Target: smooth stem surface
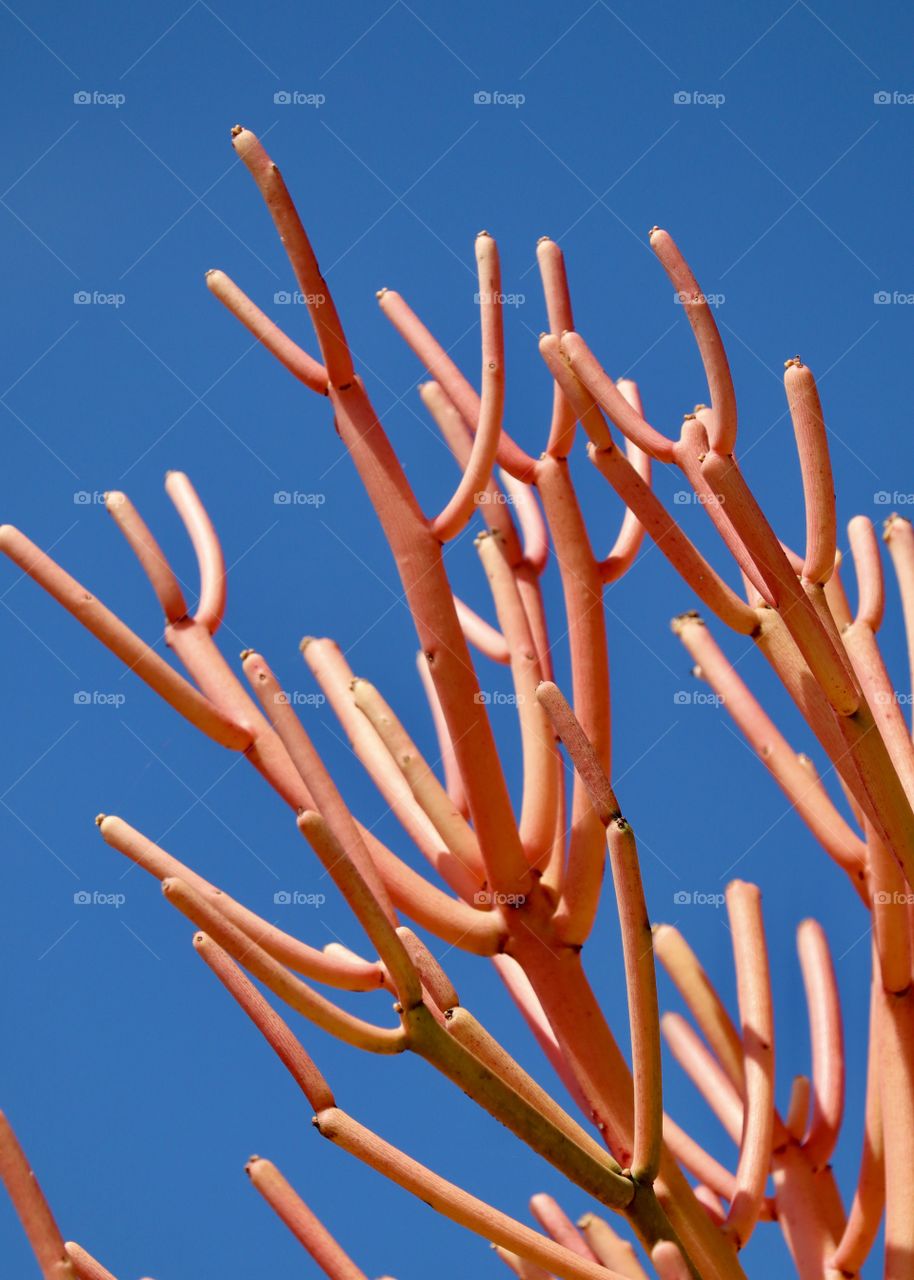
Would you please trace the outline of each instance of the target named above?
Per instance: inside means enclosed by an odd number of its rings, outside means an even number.
[[[64,1242],[46,1199],[6,1116],[0,1111],[0,1180],[4,1184],[45,1280],[73,1280],[75,1274],[73,1266],[64,1249]]]

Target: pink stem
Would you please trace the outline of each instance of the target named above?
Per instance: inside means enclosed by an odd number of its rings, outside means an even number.
[[[881,1110],[883,1118],[886,1203],[885,1226],[885,1280],[898,1280],[910,1276],[914,1246],[914,1007],[913,988],[909,985],[902,995],[880,989],[878,993],[878,1032]]]
[[[0,1111],[0,1180],[4,1184],[45,1280],[74,1280],[74,1269],[66,1253],[63,1240],[47,1201],[7,1118]]]
[[[231,749],[243,751],[251,744],[250,732],[228,719],[96,598],[13,526],[0,526],[0,549],[99,640],[178,712],[214,741]]]
[[[420,978],[424,989],[442,1015],[452,1011],[459,1006],[459,997],[451,981],[439,963],[425,944],[412,930],[405,926],[398,926],[396,932],[412,964]]]
[[[648,1280],[647,1274],[641,1266],[631,1243],[620,1236],[609,1223],[596,1215],[587,1213],[579,1220],[578,1225],[596,1257],[604,1267],[614,1269],[629,1280]]]
[[[663,1035],[675,1059],[701,1094],[732,1140],[739,1145],[744,1118],[744,1107],[740,1096],[720,1064],[713,1056],[684,1017],[676,1013],[666,1012],[661,1019]],[[734,1200],[737,1186],[734,1179]]]
[[[560,340],[563,333],[574,329],[572,307],[563,254],[557,243],[548,237],[543,237],[538,241],[536,252],[546,306],[550,333]],[[546,452],[553,457],[567,457],[573,446],[577,423],[574,410],[556,383],[553,390],[553,412]]]
[[[480,416],[480,400],[479,396],[438,342],[399,294],[385,288],[377,294],[381,310],[456,407],[466,423],[475,432]],[[529,482],[536,462],[518,446],[503,430],[498,445],[497,458],[500,466],[518,479]]]
[[[421,649],[416,656],[416,667],[428,704],[437,737],[441,762],[444,773],[446,791],[457,811],[465,816],[469,813],[465,790],[451,736],[430,670],[427,656]]]
[[[510,651],[503,635],[455,595],[454,601],[458,619],[464,635],[469,643],[484,656],[504,666],[510,662]]]
[[[796,357],[786,362],[784,380],[789,408],[794,428],[802,475],[806,516],[806,553],[802,574],[806,581],[817,584],[826,584],[834,570],[836,553],[836,515],[834,485],[825,424],[820,399],[812,372]]]
[[[206,286],[268,351],[295,377],[311,390],[323,395],[327,394],[327,373],[324,367],[299,346],[259,309],[253,301],[222,271],[211,270],[206,273]]]
[[[225,951],[206,934],[198,931],[193,941],[197,952],[248,1017],[289,1072],[315,1111],[335,1104],[334,1096],[327,1082],[286,1023],[273,1009]]]
[[[334,302],[320,271],[317,260],[280,172],[253,133],[237,125],[232,132],[232,142],[236,152],[250,171],[264,199],[288,256],[312,320],[331,387],[340,388],[348,386],[354,377],[351,355]]]
[[[737,407],[730,369],[722,341],[707,300],[676,244],[665,230],[655,227],[650,234],[650,245],[660,261],[676,291],[691,324],[707,379],[714,417],[709,437],[712,450],[723,455],[732,454],[736,443],[737,425]]]
[[[350,1258],[320,1221],[271,1162],[258,1156],[253,1156],[244,1167],[253,1185],[318,1265],[331,1280],[367,1280],[365,1274]]]
[[[561,335],[560,351],[570,370],[586,389],[590,396],[625,436],[651,457],[662,462],[674,462],[675,443],[648,424],[641,414],[623,394],[615,382],[604,371],[580,335],[574,331]],[[556,379],[564,392],[568,394],[568,385]],[[575,404],[575,412],[580,419],[580,412]]]
[[[456,491],[440,514],[431,521],[431,530],[442,543],[452,540],[466,527],[474,513],[491,477],[502,428],[505,380],[500,267],[496,243],[485,231],[476,239],[476,255],[479,275],[480,317],[482,336],[482,386],[477,427],[471,453]]]
[[[603,583],[608,585],[618,581],[632,566],[643,544],[645,529],[631,509],[626,509],[618,535],[609,553],[598,565]],[[645,484],[649,486],[651,482],[651,458],[630,441],[626,441],[626,454],[629,461]],[[633,396],[637,394],[635,384],[620,381],[619,385],[624,394]],[[633,393],[626,388],[635,388]]]
[[[894,513],[885,523],[884,537],[892,559],[901,599],[907,643],[909,666],[909,691],[914,693],[914,528],[908,520]]]
[[[617,1274],[581,1258],[452,1184],[397,1149],[338,1109],[327,1109],[316,1115],[315,1124],[322,1135],[421,1200],[438,1212],[486,1239],[541,1266],[562,1280],[622,1280]]]
[[[356,957],[344,960],[314,948],[278,929],[207,881],[117,816],[99,815],[96,821],[104,841],[161,881],[167,878],[179,878],[209,900],[226,918],[279,962],[312,980],[326,983],[338,989],[359,991],[376,990],[384,984],[383,970],[377,962],[369,962]]]
[[[556,1242],[581,1257],[594,1262],[600,1261],[577,1229],[554,1198],[546,1193],[537,1193],[531,1197],[530,1206],[532,1214],[543,1230]]]
[[[105,493],[105,506],[124,535],[146,574],[168,622],[177,622],[187,615],[187,605],[179,582],[158,543],[126,494],[116,491]]]
[[[182,472],[173,471],[166,474],[165,487],[177,510],[189,534],[198,562],[200,578],[200,597],[195,620],[213,634],[218,630],[223,617],[226,601],[226,569],[220,542],[206,510],[189,478]]]
[[[176,878],[168,878],[162,882],[163,893],[167,900],[210,937],[238,963],[293,1009],[322,1030],[352,1046],[378,1053],[400,1053],[407,1047],[402,1028],[388,1029],[376,1027],[344,1011],[296,977],[220,913],[211,903],[188,884]]]
[[[808,1076],[798,1075],[793,1079],[787,1112],[784,1123],[789,1134],[797,1143],[801,1143],[806,1133],[809,1119],[809,1107],[811,1099],[811,1082]]]
[[[519,828],[524,851],[531,866],[541,870],[546,864],[553,844],[560,777],[560,763],[547,718],[536,699],[536,688],[542,676],[525,609],[499,534],[484,534],[477,541],[477,549],[492,592],[500,627],[508,646],[520,728],[523,764],[523,797]]]
[[[866,624],[874,633],[879,631],[884,611],[884,584],[878,542],[871,522],[866,516],[856,516],[848,523],[848,532],[858,587],[858,602],[855,622]]]
[[[824,931],[816,921],[808,919],[800,924],[797,937],[798,948],[808,1008],[812,1054],[813,1110],[808,1130],[801,1145],[813,1171],[827,1164],[836,1145],[843,1117],[845,1077],[844,1047],[839,996],[832,961]]]
[[[691,1273],[679,1249],[672,1241],[665,1240],[657,1243],[651,1251],[651,1259],[657,1271],[660,1280],[691,1280]]]
[[[66,1242],[65,1250],[78,1280],[116,1280],[112,1273],[80,1246],[74,1242]]]
[[[697,615],[686,614],[674,620],[673,629],[697,664],[695,673],[707,682],[719,697],[748,742],[783,790],[791,804],[829,855],[851,876],[859,890],[864,885],[866,865],[866,847],[837,811],[823,788],[810,773],[757,701],[717,644],[712,634]]]
[[[773,1013],[766,944],[761,911],[761,896],[756,886],[735,880],[727,887],[726,896],[732,934],[744,1052],[745,1102],[739,1160],[736,1173],[736,1192],[724,1227],[743,1248],[754,1228],[764,1200],[765,1186],[771,1162],[774,1127],[774,1036]]]

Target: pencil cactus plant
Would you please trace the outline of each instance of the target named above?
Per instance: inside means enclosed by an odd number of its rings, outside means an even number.
[[[505,379],[498,249],[485,231],[476,239],[481,333],[480,391],[464,376],[402,297],[385,289],[379,306],[430,374],[421,397],[461,468],[460,482],[441,512],[426,516],[375,414],[326,282],[281,175],[254,134],[236,127],[232,141],[271,213],[312,320],[320,358],[310,356],[221,271],[209,272],[208,288],[308,391],[324,397],[384,529],[420,639],[419,669],[440,744],[442,776],[422,756],[403,721],[328,638],[303,641],[303,656],[368,773],[428,868],[427,875],[400,858],[353,815],[264,656],[245,650],[239,675],[214,642],[226,604],[225,568],[217,534],[189,478],[171,472],[165,486],[188,532],[200,567],[199,602],[194,613],[155,538],[125,493],[108,493],[106,506],[149,579],[165,617],[165,639],[187,679],[28,538],[8,525],[0,533],[2,551],[212,743],[244,754],[281,799],[366,933],[365,958],[333,943],[320,949],[273,926],[115,815],[97,818],[103,840],[160,881],[165,898],[195,925],[194,947],[306,1095],[319,1134],[487,1241],[522,1280],[640,1280],[647,1275],[733,1280],[744,1275],[740,1252],[755,1229],[781,1230],[802,1280],[858,1276],[884,1222],[885,1276],[911,1276],[914,1256],[914,1010],[911,893],[914,882],[914,748],[877,645],[884,591],[877,534],[864,516],[848,528],[859,602],[853,612],[842,585],[826,428],[813,374],[797,357],[786,362],[785,385],[803,479],[807,544],[800,555],[779,542],[736,462],[737,407],[727,360],[709,304],[671,236],[655,227],[649,241],[688,315],[706,374],[710,403],[686,414],[678,440],[649,425],[635,383],[610,379],[574,325],[562,251],[546,237],[536,249],[550,327],[538,346],[555,382],[550,426],[542,454],[529,455],[503,429]],[[775,1106],[773,1002],[759,889],[737,880],[726,891],[739,1010],[733,1018],[680,931],[649,922],[633,825],[611,783],[610,696],[602,591],[629,569],[646,534],[675,568],[712,622],[690,612],[674,620],[674,631],[736,724],[872,917],[872,1006],[863,1132],[847,1138],[861,1149],[859,1181],[844,1204],[830,1166],[844,1111],[843,1017],[824,930],[805,920],[797,940],[811,1027],[812,1065],[799,1061],[786,1112]],[[551,1196],[532,1196],[533,1228],[449,1182],[341,1109],[319,1067],[320,1031],[368,1054],[415,1053],[456,1085],[593,1203],[576,1226]],[[490,962],[581,1114],[574,1116],[530,1076],[474,1016],[414,928]],[[0,1171],[46,1280],[112,1280],[104,1265],[62,1237],[7,1121],[0,1126]],[[718,628],[752,639],[800,711],[854,814],[845,821],[810,760],[787,742],[717,644]],[[631,1068],[589,985],[583,955],[600,897],[607,853],[620,920]],[[365,1280],[359,1268],[268,1159],[251,1158],[250,1180],[332,1280]],[[746,590],[736,593],[697,549],[650,489],[651,459],[682,469],[739,571]],[[518,714],[524,786],[516,814],[471,658],[471,647],[511,667]],[[724,1167],[662,1109],[661,1036],[735,1141],[733,1168]],[[628,507],[615,545],[604,559],[594,553],[566,462],[582,428],[591,462]],[[494,628],[451,592],[442,551],[478,515],[485,526],[475,543],[498,621]],[[567,700],[555,685],[541,581],[551,545],[561,580],[572,681]],[[908,521],[892,516],[884,532],[914,640],[914,538]],[[386,989],[394,999],[395,1019],[382,1026],[346,1011],[313,984],[352,993]],[[692,1018],[658,1012],[656,960],[677,985]],[[397,1259],[371,1258],[370,1240],[347,1242],[367,1266],[396,1268]],[[284,1004],[313,1024],[300,1040],[276,1010]],[[492,474],[497,461],[510,503]]]

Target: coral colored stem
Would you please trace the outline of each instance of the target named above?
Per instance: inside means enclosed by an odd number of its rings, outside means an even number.
[[[66,1242],[65,1249],[77,1279],[78,1280],[116,1280],[113,1274],[80,1246],[73,1242]]]
[[[804,920],[798,928],[797,942],[808,1008],[812,1056],[813,1109],[809,1127],[801,1145],[813,1171],[827,1164],[836,1145],[843,1117],[845,1076],[844,1047],[839,995],[832,961],[824,931],[815,920]]]
[[[226,601],[226,568],[220,542],[209,516],[189,478],[183,472],[171,471],[166,475],[165,488],[189,534],[198,562],[200,578],[200,597],[195,620],[214,635],[222,622]]]
[[[559,246],[547,236],[538,241],[536,253],[546,306],[550,334],[559,339],[564,332],[574,330],[573,314],[563,254]],[[557,383],[553,386],[553,410],[546,453],[553,457],[567,458],[573,446],[577,423],[575,412]]]
[[[283,1019],[276,1013],[225,951],[205,933],[197,933],[193,941],[197,952],[257,1028],[296,1082],[315,1111],[336,1104],[329,1085]]]
[[[45,1280],[74,1280],[74,1268],[65,1251],[63,1240],[47,1201],[6,1116],[0,1111],[0,1179],[7,1191]]]
[[[0,527],[0,549],[148,685],[193,725],[219,744],[234,750],[245,750],[251,742],[250,733],[223,715],[116,616],[18,530],[8,525]]]
[[[378,1028],[342,1010],[293,975],[226,918],[199,893],[180,879],[168,878],[161,885],[167,900],[210,937],[237,962],[292,1008],[321,1029],[352,1046],[378,1053],[398,1053],[406,1048],[405,1038],[401,1028],[391,1029]]]
[[[245,1167],[252,1184],[331,1280],[368,1280],[364,1273],[345,1252],[322,1223],[298,1195],[276,1167],[268,1160],[253,1155]]]
[[[858,602],[855,622],[866,624],[874,633],[879,631],[884,611],[884,585],[878,541],[870,519],[864,516],[856,516],[848,523],[848,533],[858,587]]]
[[[505,380],[500,267],[495,241],[484,232],[476,238],[476,253],[479,281],[482,358],[481,393],[477,427],[471,452],[456,491],[440,514],[431,521],[431,532],[444,543],[456,537],[468,524],[488,486],[495,460],[501,434],[504,405]]]
[[[481,617],[464,602],[456,596],[454,602],[461,628],[468,642],[482,654],[489,659],[502,665],[508,664],[510,660],[510,653],[504,636]]]
[[[299,346],[259,309],[249,297],[223,271],[211,270],[206,273],[206,286],[268,351],[295,377],[311,390],[323,395],[327,394],[327,373],[324,367]]]
[[[118,491],[105,493],[105,506],[133,550],[151,585],[168,622],[176,622],[187,615],[187,606],[180,584],[158,543],[126,494]]]
[[[735,447],[737,430],[737,409],[732,379],[725,351],[707,299],[677,246],[667,232],[656,227],[650,233],[649,242],[672,283],[692,327],[706,375],[714,416],[713,428],[709,433],[711,449],[721,454],[730,455]]]
[[[587,1214],[577,1222],[580,1229],[597,1259],[604,1267],[616,1270],[628,1280],[648,1280],[647,1274],[641,1266],[632,1244],[617,1234],[610,1224],[593,1214]]]
[[[544,1193],[538,1193],[531,1197],[530,1209],[542,1229],[557,1243],[582,1257],[595,1262],[600,1261],[577,1229],[553,1197]]]
[[[96,821],[104,841],[161,881],[167,878],[180,878],[210,901],[218,911],[281,964],[312,980],[326,983],[338,989],[358,991],[376,990],[383,985],[384,975],[380,964],[356,958],[342,960],[316,949],[280,930],[209,882],[116,816],[100,815]]]
[[[813,374],[797,357],[786,362],[784,382],[800,460],[806,515],[806,550],[803,572],[804,580],[824,585],[834,571],[836,552],[836,516],[834,483],[822,408]]]
[[[883,1117],[886,1203],[885,1226],[885,1280],[898,1280],[910,1276],[914,1246],[914,988],[909,986],[903,994],[897,994],[880,989],[878,993],[878,1033],[881,1113]]]
[[[338,1109],[329,1109],[318,1114],[314,1122],[322,1135],[421,1200],[438,1212],[486,1239],[541,1266],[562,1280],[622,1280],[617,1274],[584,1260],[437,1175],[391,1145]]]
[[[909,691],[914,693],[914,528],[908,520],[894,513],[885,523],[883,536],[892,559],[901,599],[907,645],[909,666]]]
[[[774,1125],[774,1033],[772,999],[765,938],[761,912],[761,896],[757,887],[736,880],[727,887],[726,896],[732,934],[744,1054],[745,1104],[739,1160],[736,1173],[736,1192],[724,1227],[742,1247],[751,1235],[761,1210],[771,1160]]]

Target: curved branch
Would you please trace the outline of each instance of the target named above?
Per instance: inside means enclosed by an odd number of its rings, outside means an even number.
[[[808,918],[799,925],[797,941],[808,1010],[812,1056],[813,1112],[801,1147],[814,1171],[827,1164],[836,1145],[842,1122],[844,1106],[845,1062],[840,1002],[832,961],[824,931],[816,921]]]
[[[837,547],[835,493],[827,436],[821,404],[813,374],[797,357],[786,362],[784,382],[790,413],[794,428],[802,475],[806,520],[806,554],[802,572],[805,580],[815,584],[825,584],[834,571]]]
[[[165,487],[190,537],[197,559],[200,578],[199,603],[194,619],[214,635],[221,623],[226,605],[226,569],[220,541],[208,514],[189,478],[183,472],[171,471],[166,474]]]
[[[550,333],[559,339],[564,332],[574,330],[573,314],[563,254],[558,244],[548,237],[543,237],[538,241],[536,253],[546,306]],[[553,457],[563,458],[568,456],[574,443],[577,421],[574,411],[558,384],[554,384],[553,410],[546,453]]]
[[[457,489],[440,514],[431,521],[431,531],[443,543],[451,541],[467,526],[485,492],[492,474],[502,428],[505,381],[500,265],[496,243],[486,232],[481,232],[476,241],[476,255],[478,268],[482,357],[481,394],[477,426],[470,455]]]
[[[884,587],[881,561],[878,542],[871,522],[866,516],[856,516],[848,523],[848,533],[858,588],[858,604],[854,622],[865,623],[873,633],[878,632],[882,622],[884,610]]]
[[[136,556],[152,587],[168,623],[176,622],[187,616],[187,605],[179,582],[157,541],[127,495],[119,491],[105,493],[105,505]]]

